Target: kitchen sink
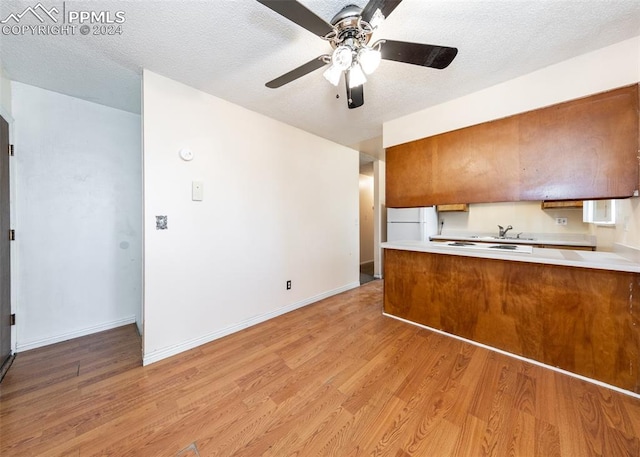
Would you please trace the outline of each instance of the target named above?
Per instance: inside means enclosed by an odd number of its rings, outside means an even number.
[[[489,251],[502,250],[515,253],[521,253],[532,254],[532,246],[519,244],[492,244],[484,242],[475,243],[463,241],[453,241],[451,242],[436,242],[430,243],[432,247],[453,248],[463,250],[484,250]]]
[[[494,245],[489,247],[495,249],[513,250],[517,250],[517,246],[512,244],[511,245],[507,245],[500,244],[498,245]]]
[[[517,241],[535,241],[535,238],[523,237],[519,237],[509,236],[505,237],[493,236],[487,236],[481,237],[477,235],[469,237],[474,238],[486,240],[496,240]]]

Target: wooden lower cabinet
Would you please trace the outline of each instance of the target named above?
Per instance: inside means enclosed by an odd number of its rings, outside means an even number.
[[[384,310],[390,314],[597,380],[640,394],[640,274],[603,270],[387,249],[385,255]]]

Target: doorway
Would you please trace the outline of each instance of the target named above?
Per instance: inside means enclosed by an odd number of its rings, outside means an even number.
[[[362,157],[361,160],[359,182],[359,209],[360,231],[360,285],[364,284],[374,279],[374,190],[373,165],[373,159],[369,162],[362,163]]]
[[[7,121],[0,116],[0,242],[0,382],[8,369],[12,360],[11,339],[11,276],[10,245],[10,181],[9,126]]]

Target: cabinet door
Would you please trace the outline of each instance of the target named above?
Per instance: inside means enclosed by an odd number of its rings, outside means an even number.
[[[520,115],[520,164],[522,168],[520,200],[557,200],[629,197],[638,186],[638,86],[634,85]]]
[[[386,149],[386,202],[388,207],[419,206],[428,206],[436,204],[449,204],[461,202],[500,202],[517,200],[520,195],[518,141],[519,136],[517,118],[512,117],[489,123],[483,124],[435,136]]]
[[[442,203],[477,202],[480,195],[483,202],[500,202],[517,200],[520,194],[518,145],[519,131],[517,118],[511,117],[494,122],[482,124],[468,128],[436,136],[436,146],[432,168],[435,198]]]
[[[391,207],[415,207],[430,206],[441,202],[434,201],[433,167],[432,163],[434,157],[435,139],[432,137],[389,148],[386,151],[386,206]],[[433,201],[433,203],[425,204],[426,201]]]

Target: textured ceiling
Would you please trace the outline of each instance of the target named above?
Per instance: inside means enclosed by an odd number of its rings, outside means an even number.
[[[384,122],[475,91],[581,54],[640,35],[640,0],[605,1],[601,0],[577,1],[450,1],[404,0],[374,34],[374,39],[385,38],[457,47],[460,53],[446,70],[437,70],[385,60],[364,87],[365,105],[355,110],[347,109],[343,83],[334,89],[322,76],[320,69],[278,89],[267,89],[264,83],[330,50],[326,42],[253,0],[161,1],[41,1],[44,7],[68,11],[124,11],[126,19],[120,36],[62,36],[0,35],[0,61],[10,79],[133,112],[140,112],[140,83],[142,67],[268,116],[345,145],[357,145],[380,136]],[[364,6],[367,0],[300,0],[303,4],[327,21],[348,2]],[[38,3],[33,2],[2,0],[0,4],[0,21]],[[20,24],[37,23],[35,18],[24,15]]]

